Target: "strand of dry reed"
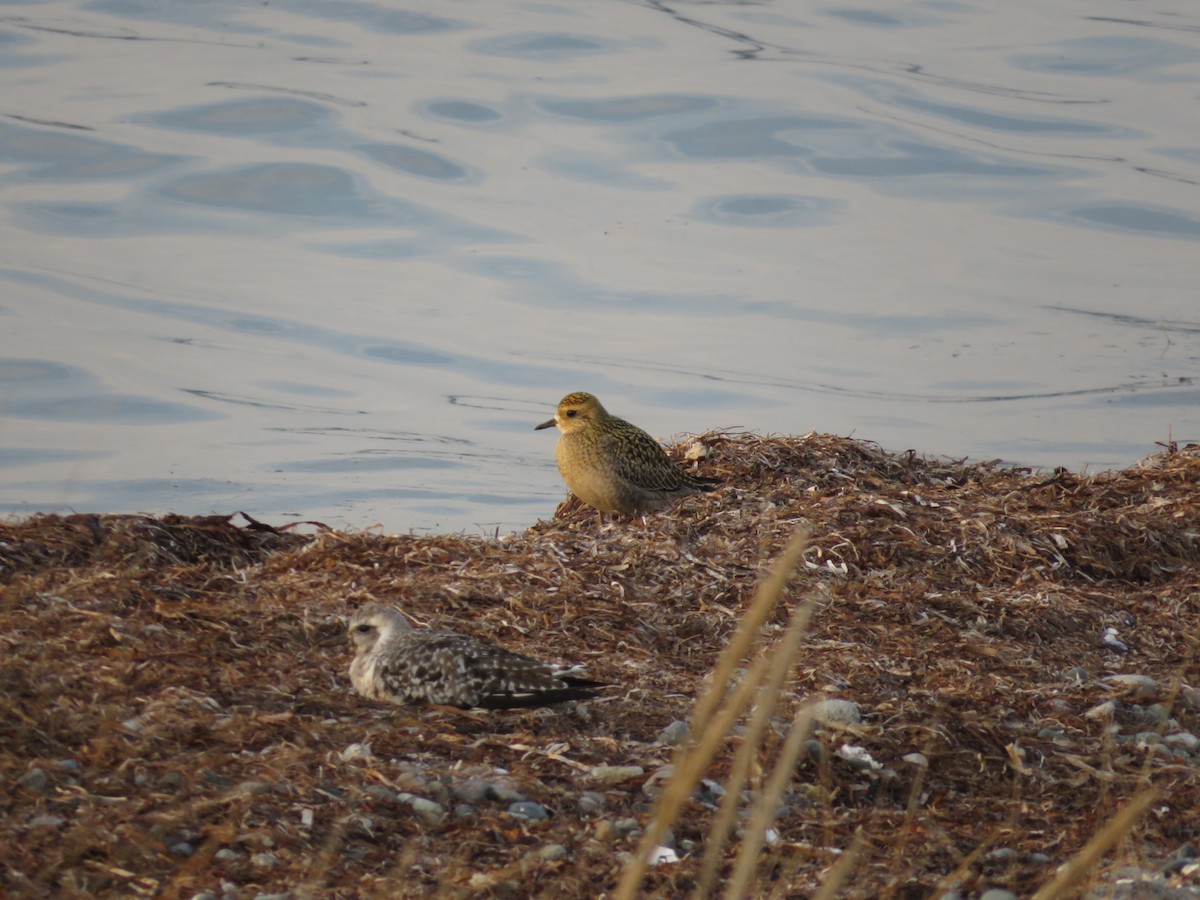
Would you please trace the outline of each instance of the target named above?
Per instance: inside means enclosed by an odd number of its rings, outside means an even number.
[[[778,810],[783,793],[794,773],[796,761],[813,724],[814,715],[811,703],[807,703],[797,713],[766,787],[760,796],[749,821],[734,870],[726,887],[725,898],[732,900],[748,896],[756,874],[759,854],[765,841],[768,829]]]
[[[826,875],[818,889],[813,895],[811,900],[833,900],[838,894],[842,885],[853,871],[861,854],[867,843],[863,830],[860,826],[856,831],[853,839],[845,851],[827,871]]]
[[[1055,877],[1034,894],[1032,900],[1053,900],[1064,895],[1088,873],[1108,850],[1131,830],[1140,816],[1158,796],[1157,789],[1152,788],[1135,795],[1125,807],[1118,813],[1077,853],[1059,869]]]
[[[732,765],[731,773],[724,786],[725,792],[721,804],[709,830],[705,853],[693,897],[699,898],[707,895],[715,879],[721,860],[721,852],[735,820],[741,793],[757,753],[762,735],[766,729],[781,697],[781,688],[794,664],[801,639],[806,631],[815,607],[813,597],[807,597],[793,612],[790,624],[785,634],[770,652],[770,664],[765,678],[759,687],[754,715],[747,727]]]
[[[773,564],[767,576],[761,583],[737,630],[719,656],[705,691],[696,702],[690,726],[691,739],[680,745],[674,756],[672,778],[659,798],[655,813],[647,827],[630,862],[626,865],[614,896],[615,900],[632,900],[649,864],[650,855],[709,765],[720,743],[725,740],[734,722],[749,703],[766,669],[767,657],[761,656],[755,660],[720,713],[715,712],[726,695],[735,668],[742,661],[783,592],[792,573],[801,561],[808,542],[809,528],[802,526]]]

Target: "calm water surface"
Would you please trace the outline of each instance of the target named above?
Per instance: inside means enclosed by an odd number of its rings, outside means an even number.
[[[875,440],[889,449],[1095,470],[1129,465],[1168,440],[1200,440],[1200,9],[1194,1],[832,2],[683,3],[468,0],[435,5],[359,0],[290,0],[286,2],[0,2],[0,511],[248,512],[276,523],[315,518],[334,526],[426,531],[517,529],[549,514],[562,496],[550,433],[532,431],[564,393],[584,388],[656,435],[737,427],[775,433],[835,432]]]

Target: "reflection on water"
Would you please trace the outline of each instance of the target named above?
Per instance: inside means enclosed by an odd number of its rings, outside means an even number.
[[[715,428],[852,433],[890,448],[1094,469],[1131,464],[1164,440],[1200,440],[1200,316],[1194,295],[1200,261],[1200,157],[1192,124],[1200,74],[1200,19],[1183,0],[1129,14],[1117,0],[1076,8],[1035,3],[773,7],[740,4],[463,4],[431,14],[363,0],[298,0],[284,4],[0,1],[0,67],[7,75],[0,138],[0,510],[246,512],[272,521],[319,518],[335,526],[506,531],[549,514],[562,494],[550,437],[532,430],[568,390],[586,389],[657,436]]]

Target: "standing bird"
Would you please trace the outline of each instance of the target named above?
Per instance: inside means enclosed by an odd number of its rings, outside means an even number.
[[[349,669],[354,688],[362,696],[401,705],[420,702],[492,709],[544,706],[567,701],[591,698],[605,683],[577,677],[573,672],[461,633],[415,630],[398,610],[379,604],[366,604],[353,614],[348,629],[357,653]]]
[[[569,489],[586,504],[602,512],[632,515],[657,510],[688,494],[714,490],[719,479],[694,476],[679,468],[648,433],[628,422],[607,412],[596,397],[586,391],[567,394],[559,403],[554,418],[535,427],[538,431],[555,425],[562,432],[555,449],[558,468]]]

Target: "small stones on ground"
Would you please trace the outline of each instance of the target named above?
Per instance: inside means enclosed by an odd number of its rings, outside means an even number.
[[[906,762],[910,764],[922,767],[928,767],[929,763],[928,759],[923,753],[917,752],[912,752],[902,756],[902,761]]]
[[[1084,713],[1085,718],[1096,720],[1104,720],[1111,719],[1114,715],[1117,709],[1116,701],[1108,700],[1093,707]]]
[[[602,793],[591,791],[585,791],[580,794],[578,801],[580,811],[585,814],[598,812],[607,806],[607,798]]]
[[[845,760],[855,771],[873,771],[881,769],[882,765],[872,758],[867,750],[861,746],[844,744],[836,750],[836,755]]]
[[[1161,703],[1154,703],[1144,708],[1144,713],[1147,720],[1156,723],[1162,723],[1167,721],[1170,717],[1170,711],[1167,706]]]
[[[627,835],[639,830],[640,825],[637,819],[632,817],[616,820],[612,826],[614,832],[618,837]]]
[[[279,857],[272,853],[266,852],[255,853],[251,858],[251,863],[255,868],[264,869],[271,869],[277,866],[280,862]]]
[[[556,843],[551,843],[540,848],[538,855],[543,859],[549,861],[556,861],[564,859],[568,853],[567,849],[564,845]]]
[[[831,724],[850,725],[861,724],[862,718],[858,705],[852,701],[842,699],[832,698],[816,702],[810,707],[815,722],[819,724]]]
[[[1120,674],[1116,675],[1106,676],[1104,680],[1115,687],[1131,691],[1135,699],[1147,699],[1157,696],[1159,692],[1158,683],[1152,677],[1136,674]]]
[[[472,805],[465,803],[459,803],[453,807],[453,815],[457,818],[466,818],[476,815],[476,809]]]
[[[806,739],[803,746],[805,754],[811,762],[819,764],[827,758],[827,751],[825,746],[822,741],[815,739]]]
[[[687,738],[690,732],[688,722],[681,720],[675,720],[661,730],[657,737],[657,742],[668,746],[675,746],[684,742]]]
[[[1090,677],[1087,669],[1081,666],[1075,666],[1062,671],[1061,676],[1062,680],[1077,685],[1082,685],[1086,683]]]
[[[516,801],[507,807],[507,813],[515,818],[527,821],[538,821],[548,819],[550,814],[541,804],[531,801]]]
[[[419,817],[428,824],[440,824],[446,817],[446,811],[443,806],[429,799],[409,794],[399,794],[400,798],[406,802]]]
[[[979,897],[979,900],[1018,900],[1017,895],[1008,890],[996,888],[992,888],[983,892]]]
[[[1164,740],[1167,744],[1179,747],[1190,753],[1196,753],[1200,748],[1200,738],[1189,732],[1179,732],[1165,736]]]
[[[492,801],[510,803],[522,801],[526,799],[524,795],[503,785],[490,782],[480,779],[469,779],[465,781],[455,783],[451,788],[453,795],[464,802],[477,804],[484,801]]]
[[[641,777],[644,773],[644,769],[640,766],[632,765],[617,766],[601,765],[592,768],[588,774],[592,779],[602,784],[615,784]]]
[[[363,743],[352,743],[342,750],[338,755],[341,762],[348,762],[358,760],[369,760],[372,756],[372,752],[369,744]]]
[[[171,845],[169,849],[172,855],[177,857],[186,858],[192,856],[195,851],[194,847],[188,842],[178,842]]]
[[[217,862],[231,862],[241,858],[242,854],[230,848],[222,848],[213,853],[213,860]]]
[[[16,781],[18,785],[32,791],[40,793],[46,791],[48,784],[48,779],[44,771],[41,768],[33,767]]]
[[[56,828],[64,824],[65,819],[61,817],[52,815],[38,815],[28,822],[29,827],[52,827]]]

